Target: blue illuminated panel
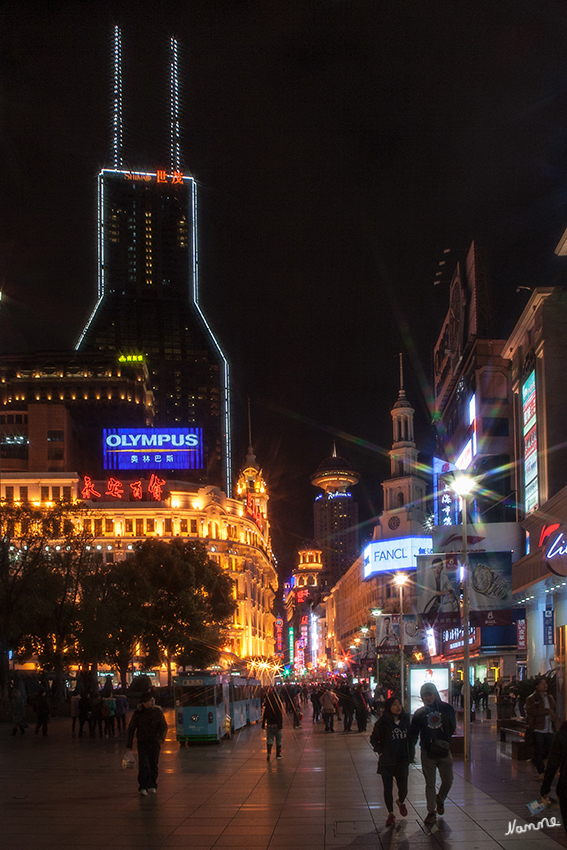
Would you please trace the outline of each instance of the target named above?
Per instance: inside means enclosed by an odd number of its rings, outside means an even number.
[[[139,470],[158,469],[162,470],[203,469],[203,437],[201,427],[183,428],[103,429],[103,462],[105,470]]]
[[[432,554],[432,538],[428,536],[418,536],[376,541],[370,542],[363,553],[363,575],[364,579],[378,573],[402,570],[415,570],[417,565],[416,556]]]

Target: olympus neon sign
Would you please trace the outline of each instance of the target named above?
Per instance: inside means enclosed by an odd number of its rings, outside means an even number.
[[[164,470],[187,469],[203,469],[203,436],[201,428],[194,427],[190,428],[103,429],[103,455],[104,469],[122,470],[160,469]]]

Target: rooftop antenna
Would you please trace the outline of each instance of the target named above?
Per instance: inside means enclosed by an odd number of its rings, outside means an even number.
[[[251,418],[250,399],[249,397],[248,397],[248,421],[249,443],[250,448],[252,445]]]
[[[170,147],[171,169],[172,173],[180,171],[180,135],[179,112],[179,52],[178,43],[176,39],[172,37],[170,41]]]
[[[404,386],[403,365],[403,354],[401,353],[399,354],[399,358],[400,364],[399,362],[400,374],[400,391],[404,391]]]
[[[117,170],[123,166],[123,94],[122,71],[122,37],[120,27],[115,24],[114,31],[114,38],[113,61],[114,68],[113,97],[113,156],[114,168]]]

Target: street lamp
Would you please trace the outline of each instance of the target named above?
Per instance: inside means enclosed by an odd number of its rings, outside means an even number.
[[[462,562],[463,576],[462,580],[463,596],[462,616],[463,628],[464,652],[464,718],[463,722],[464,742],[464,762],[470,760],[470,719],[471,703],[469,666],[470,666],[468,575],[467,503],[467,498],[473,491],[476,485],[476,481],[467,474],[457,474],[450,486],[461,499],[462,509]]]
[[[370,609],[370,614],[376,619],[375,628],[375,639],[376,661],[376,683],[378,687],[380,686],[379,675],[379,664],[380,656],[378,646],[378,618],[382,613],[382,609],[378,607],[374,607]]]
[[[403,587],[409,577],[405,574],[401,573],[397,573],[394,577],[394,581],[398,585],[399,591],[399,630],[400,652],[400,666],[401,678],[400,682],[401,686],[401,699],[402,707],[404,704],[404,635],[403,610]]]

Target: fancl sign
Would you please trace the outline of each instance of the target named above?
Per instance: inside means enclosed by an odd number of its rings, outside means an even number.
[[[201,428],[148,428],[144,429],[103,429],[103,454],[104,470],[137,470],[154,469],[171,470],[203,468],[203,441]]]
[[[377,573],[391,571],[415,569],[417,565],[416,559],[417,555],[427,555],[432,554],[432,537],[409,537],[371,542],[363,552],[363,575],[365,579]]]

